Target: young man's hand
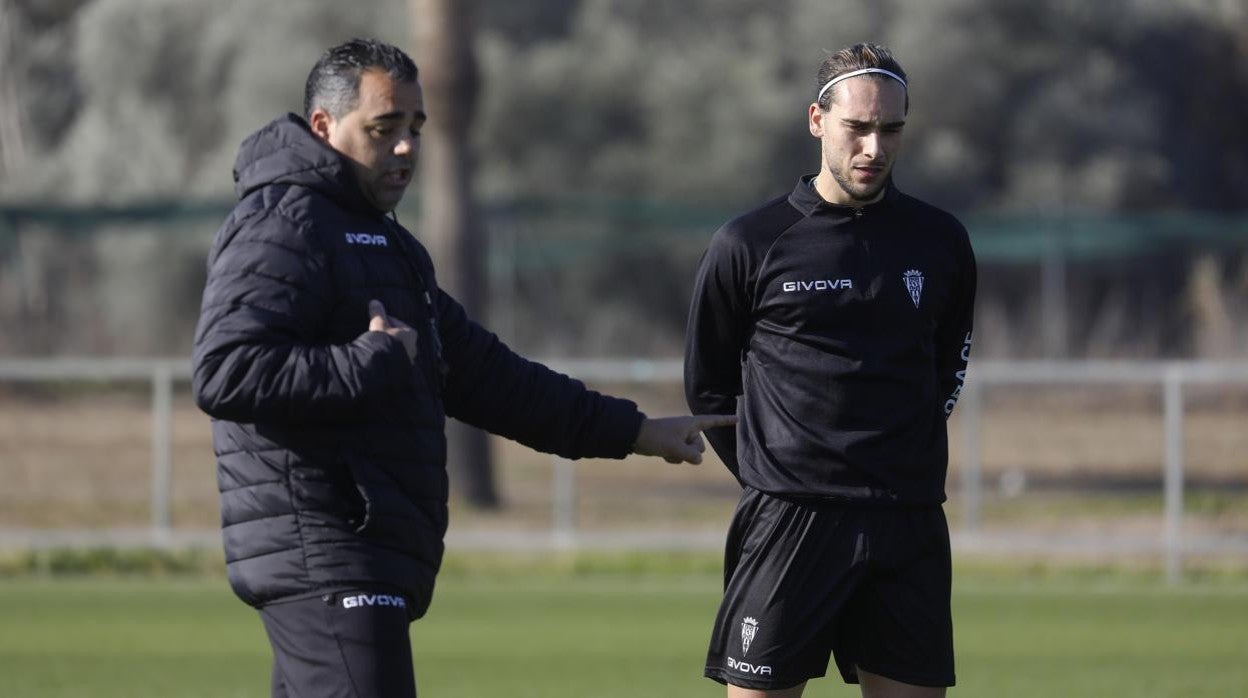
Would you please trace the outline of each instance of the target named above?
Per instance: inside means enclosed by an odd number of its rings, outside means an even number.
[[[370,320],[368,330],[384,332],[398,339],[402,344],[410,361],[414,361],[417,351],[417,331],[396,318],[391,318],[387,315],[383,304],[377,300],[370,300],[369,305]]]
[[[737,422],[736,415],[699,415],[661,418],[657,419],[646,418],[642,424],[633,448],[634,454],[663,457],[668,463],[677,463],[686,462],[700,465],[705,446],[700,432],[712,428],[734,426]]]

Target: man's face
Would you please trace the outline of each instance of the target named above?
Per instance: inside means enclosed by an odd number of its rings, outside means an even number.
[[[366,199],[381,212],[390,212],[397,206],[413,176],[419,148],[419,134],[426,118],[423,108],[423,96],[419,83],[395,81],[384,70],[366,70],[360,77],[356,108],[336,119],[324,109],[317,108],[310,117],[310,126],[315,133],[351,161],[357,180]]]
[[[828,111],[823,111],[816,103],[809,107],[809,126],[811,134],[820,139],[823,160],[819,180],[819,191],[829,202],[850,205],[868,203],[877,199],[881,194],[900,148],[905,116],[905,88],[895,80],[867,75],[849,78],[831,87],[834,93]]]

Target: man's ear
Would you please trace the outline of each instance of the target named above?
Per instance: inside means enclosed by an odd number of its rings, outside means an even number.
[[[826,114],[817,103],[811,103],[808,109],[808,127],[811,135],[817,138],[822,138],[824,127],[824,118]]]
[[[309,125],[313,133],[324,141],[328,142],[330,137],[330,128],[334,118],[324,109],[319,107],[312,112],[309,118]]]

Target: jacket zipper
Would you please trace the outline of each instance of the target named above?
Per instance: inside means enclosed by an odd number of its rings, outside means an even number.
[[[854,229],[854,237],[862,257],[862,268],[864,279],[861,293],[863,298],[868,300],[874,297],[872,292],[871,285],[875,275],[875,266],[871,250],[871,242],[865,226],[862,224],[865,214],[865,207],[856,208],[853,215]]]
[[[402,238],[407,234],[396,221],[390,231],[402,248],[402,255],[417,283],[426,308],[428,320],[428,331],[431,345],[434,351],[434,364],[437,374],[436,384],[440,390],[445,389],[450,366],[445,359],[437,321],[436,310],[430,292],[430,288],[421,272],[411,251],[410,246],[413,242]],[[386,219],[388,224],[391,219]]]

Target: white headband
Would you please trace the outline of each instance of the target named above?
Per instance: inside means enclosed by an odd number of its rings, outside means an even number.
[[[898,75],[890,71],[880,68],[866,68],[845,73],[838,76],[827,82],[820,90],[815,102],[819,102],[826,91],[840,81],[853,77],[865,74],[873,73],[877,73],[885,75],[895,80],[901,84],[903,88],[907,88],[906,82]]]

